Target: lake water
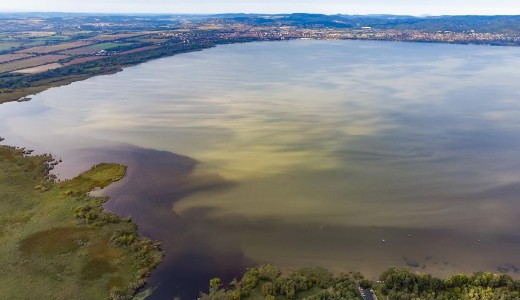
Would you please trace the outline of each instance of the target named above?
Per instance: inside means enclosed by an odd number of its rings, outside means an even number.
[[[251,265],[270,262],[287,269],[317,264],[338,272],[358,270],[373,278],[389,266],[405,266],[439,275],[481,270],[516,274],[520,269],[520,54],[519,48],[364,41],[292,41],[229,45],[157,60],[136,66],[113,75],[101,76],[37,94],[31,102],[0,104],[0,134],[8,143],[36,149],[40,153],[49,152],[65,160],[55,171],[66,179],[100,161],[119,162],[129,165],[129,176],[104,191],[112,197],[105,207],[121,215],[131,215],[144,234],[163,243],[167,258],[151,276],[149,286],[157,286],[153,299],[193,299],[212,277],[232,278]]]

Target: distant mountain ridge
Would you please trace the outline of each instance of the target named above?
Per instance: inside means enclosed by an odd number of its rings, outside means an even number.
[[[192,18],[197,17],[211,19],[211,18],[222,19],[253,25],[276,26],[293,26],[305,28],[348,28],[353,29],[365,27],[384,30],[394,29],[399,30],[418,30],[424,32],[451,31],[456,32],[464,32],[471,31],[483,33],[493,33],[513,35],[520,35],[520,15],[506,15],[486,16],[482,15],[424,16],[389,15],[350,15],[338,14],[332,15],[303,13],[281,14],[255,14],[237,13],[208,15],[184,14],[115,14],[61,13],[56,12],[48,13],[35,12],[33,13],[0,13],[0,19],[36,17],[41,18],[57,18],[71,16],[79,16],[104,18],[112,20],[126,18],[130,16],[144,16],[152,20],[164,18]]]
[[[426,32],[446,31],[461,32],[473,30],[477,32],[513,34],[520,34],[520,15],[505,16],[501,15],[497,16],[425,16],[421,17],[396,15],[334,15],[312,14],[294,13],[296,14],[280,14],[274,15],[258,14],[233,14],[211,15],[213,17],[231,19],[242,22],[247,21],[253,25],[263,24],[269,26],[291,26],[310,27],[314,28],[318,26],[330,28],[352,28],[371,27],[375,29],[418,30]]]

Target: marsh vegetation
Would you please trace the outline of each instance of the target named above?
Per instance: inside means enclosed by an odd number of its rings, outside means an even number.
[[[49,172],[56,163],[50,155],[28,156],[29,151],[0,145],[0,279],[2,283],[0,292],[3,299],[31,299],[36,295],[42,299],[130,299],[138,288],[144,285],[146,277],[162,258],[162,253],[158,244],[137,235],[136,227],[130,220],[102,211],[101,204],[108,199],[91,197],[87,193],[96,188],[103,188],[125,176],[126,167],[116,164],[100,164],[70,180],[58,181]]]

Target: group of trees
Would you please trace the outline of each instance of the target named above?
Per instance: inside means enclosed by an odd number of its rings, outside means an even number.
[[[229,289],[223,288],[220,279],[215,278],[210,281],[210,290],[209,294],[202,295],[201,300],[219,300],[262,299],[271,300],[278,299],[279,296],[284,299],[298,299],[321,300],[362,299],[358,292],[354,282],[348,274],[341,274],[335,277],[328,271],[322,268],[314,267],[303,268],[287,275],[283,275],[280,269],[271,265],[261,266],[261,267],[248,269],[240,281],[234,280],[230,285]]]
[[[267,300],[282,299],[329,300],[350,299],[363,299],[360,294],[355,284],[355,279],[364,288],[373,288],[379,291],[383,299],[396,300],[505,300],[520,299],[520,281],[515,281],[508,275],[479,272],[469,275],[456,275],[442,279],[434,277],[429,274],[420,274],[407,269],[391,268],[380,275],[381,283],[375,284],[371,281],[363,278],[360,273],[339,274],[335,276],[325,269],[316,267],[299,269],[284,276],[279,268],[269,265],[248,269],[241,280],[233,280],[227,289],[219,279],[215,278],[210,281],[209,294],[202,295],[201,300],[220,300],[263,299]]]
[[[510,276],[503,274],[496,274],[479,272],[471,275],[456,275],[442,279],[434,277],[428,274],[418,274],[406,269],[390,268],[379,277],[384,283],[380,291],[390,299],[402,300],[421,299],[427,300],[450,299],[482,299],[497,300],[520,299],[520,281],[514,281]]]

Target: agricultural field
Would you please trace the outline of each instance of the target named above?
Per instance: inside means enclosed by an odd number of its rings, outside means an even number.
[[[86,46],[90,44],[89,42],[79,41],[74,41],[76,42],[65,43],[54,45],[33,47],[21,50],[16,52],[17,53],[28,54],[45,54],[74,48],[78,48],[84,46]]]
[[[86,55],[93,54],[100,51],[100,50],[92,48],[91,46],[86,46],[88,47],[84,47],[61,51],[60,54],[71,55]]]
[[[72,55],[80,55],[93,54],[98,52],[102,50],[110,50],[110,49],[124,46],[128,46],[132,44],[128,43],[113,43],[107,42],[109,43],[102,43],[74,49],[72,49],[60,52],[61,54]]]
[[[58,182],[48,175],[49,168],[54,164],[49,156],[28,156],[24,150],[0,145],[0,261],[1,299],[61,299],[130,299],[136,288],[142,285],[147,274],[161,260],[162,254],[154,243],[137,235],[135,227],[130,221],[102,211],[100,205],[107,199],[90,197],[86,193],[97,187],[102,188],[124,177],[126,167],[115,164],[101,164],[71,180]]]
[[[86,56],[88,57],[83,57],[74,59],[70,61],[63,63],[64,66],[68,66],[81,63],[103,59],[108,57],[106,56]]]
[[[159,46],[144,46],[146,47],[137,48],[125,51],[116,54],[120,55],[124,55],[128,54],[141,52],[144,51],[151,50],[159,48]]]
[[[105,50],[109,50],[113,48],[125,46],[132,45],[129,43],[112,43],[108,42],[110,43],[103,43],[90,46],[90,48],[91,48],[98,51]]]
[[[40,46],[44,46],[48,43],[44,40],[42,39],[36,39],[38,40],[33,40],[22,45],[25,47],[31,47]]]
[[[0,55],[0,64],[3,63],[15,60],[26,58],[33,56],[34,55],[28,54],[3,54],[5,55]]]
[[[56,32],[50,31],[30,31],[26,32],[19,32],[17,35],[21,38],[37,38],[48,37],[52,36],[56,34]]]
[[[110,34],[103,34],[93,37],[92,37],[87,40],[104,41],[110,41],[135,37],[137,37],[147,35],[154,32],[144,31],[143,32],[135,33],[130,33]]]
[[[30,74],[36,74],[44,72],[50,70],[62,67],[63,65],[59,63],[49,63],[51,64],[47,64],[39,66],[13,71],[13,73]]]
[[[7,51],[17,47],[20,46],[20,43],[16,42],[4,42],[0,43],[0,51]]]
[[[168,41],[168,39],[158,38],[149,38],[145,39],[141,39],[140,41],[146,43],[160,44]]]
[[[69,57],[66,55],[45,55],[24,59],[18,60],[2,64],[0,64],[0,73],[3,73],[27,68],[34,67],[45,64],[52,63],[56,62],[60,60]]]
[[[63,42],[67,41],[71,39],[71,37],[66,35],[51,35],[53,36],[43,37],[42,36],[41,40],[48,41],[52,41]]]

